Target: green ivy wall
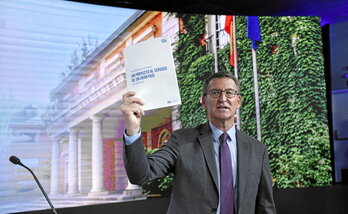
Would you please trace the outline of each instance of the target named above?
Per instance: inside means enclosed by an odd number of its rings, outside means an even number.
[[[323,59],[320,20],[316,17],[259,17],[260,22],[262,41],[257,50],[257,58],[262,134],[262,140],[268,147],[274,186],[280,188],[318,186],[331,184],[330,142],[329,143]],[[214,62],[212,54],[207,54],[204,47],[199,41],[205,32],[205,19],[203,15],[197,15],[177,14],[183,21],[185,30],[179,34],[179,39],[174,55],[176,61],[182,104],[180,108],[180,118],[183,127],[192,127],[206,121],[205,112],[198,102],[201,94],[203,80],[214,71]],[[246,17],[237,17],[236,21],[238,57],[238,67],[243,103],[240,111],[241,117],[241,130],[256,138],[256,128],[251,46],[250,42],[246,35]],[[234,72],[229,63],[229,46],[219,51],[219,70]]]

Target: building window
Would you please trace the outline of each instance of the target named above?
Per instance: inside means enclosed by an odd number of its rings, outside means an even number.
[[[133,40],[133,44],[139,43],[139,42],[147,40],[151,38],[154,38],[154,34],[156,30],[156,28],[154,25],[148,28],[142,33],[137,37],[134,39]]]

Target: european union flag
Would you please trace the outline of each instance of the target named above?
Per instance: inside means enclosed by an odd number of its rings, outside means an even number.
[[[251,41],[252,45],[252,48],[256,50],[258,47],[258,45],[261,41],[261,36],[259,23],[258,16],[248,16],[247,19],[247,31],[248,37]]]

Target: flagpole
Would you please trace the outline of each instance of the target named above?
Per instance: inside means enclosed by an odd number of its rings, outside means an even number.
[[[216,15],[212,15],[214,25],[213,30],[214,31],[213,36],[213,47],[214,51],[213,49],[214,55],[214,70],[216,74],[218,71],[218,62],[217,45],[217,37],[216,20]]]
[[[236,20],[236,16],[232,16],[232,31],[230,35],[233,35],[233,39],[232,37],[233,43],[233,50],[234,56],[233,54],[234,60],[234,74],[237,79],[239,79],[238,74],[238,66],[237,53],[236,36],[236,24],[235,26]],[[240,112],[238,108],[236,111],[237,119],[236,117],[236,121],[237,129],[240,129]]]
[[[255,104],[257,129],[257,138],[260,142],[261,140],[261,124],[260,115],[259,98],[258,80],[257,69],[257,64],[256,51],[253,47],[252,49],[252,56],[253,66],[254,84],[254,88]]]
[[[252,50],[253,74],[254,78],[254,91],[255,103],[257,134],[257,138],[260,142],[262,138],[261,135],[261,123],[260,115],[259,94],[258,82],[257,67],[257,63],[256,50],[258,47],[258,42],[261,42],[262,38],[261,39],[261,34],[258,17],[256,16],[248,16],[247,19],[247,30],[248,38],[251,40]]]

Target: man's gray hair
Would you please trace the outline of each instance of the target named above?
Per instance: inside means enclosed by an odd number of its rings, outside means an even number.
[[[216,72],[218,73],[214,73],[208,77],[205,81],[204,85],[203,86],[203,95],[205,95],[209,92],[207,91],[208,85],[212,79],[219,78],[228,78],[232,79],[235,83],[237,87],[237,92],[240,93],[240,85],[238,80],[232,73],[224,72]]]

